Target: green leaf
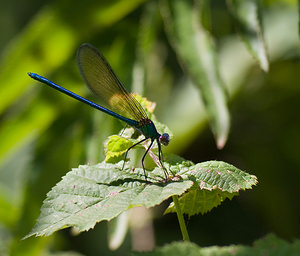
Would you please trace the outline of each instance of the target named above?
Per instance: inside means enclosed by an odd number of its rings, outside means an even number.
[[[236,192],[240,190],[250,189],[253,185],[257,184],[257,180],[256,176],[247,173],[239,169],[232,165],[222,161],[206,161],[208,162],[199,163],[191,167],[190,166],[189,174],[191,174],[195,177],[200,189],[205,189],[210,190],[219,189],[223,191],[231,193]]]
[[[106,152],[105,162],[110,163],[116,163],[124,159],[124,155],[130,146],[138,142],[145,137],[139,133],[138,134],[134,128],[126,128],[121,131],[118,135],[114,135],[110,136],[105,144],[105,154]],[[169,128],[165,125],[157,121],[155,116],[153,112],[155,108],[155,103],[152,102],[141,96],[137,94],[134,94],[135,97],[145,110],[148,116],[155,124],[156,129],[161,133],[168,133],[172,139],[172,133]],[[149,140],[148,143],[140,144],[133,148],[142,148],[144,144],[146,149],[149,147]],[[155,142],[150,151],[156,150],[158,146]]]
[[[170,1],[164,0],[162,6],[162,14],[166,27],[168,37],[184,69],[192,79],[196,86],[200,89],[202,98],[208,114],[211,127],[217,143],[218,148],[222,148],[225,144],[228,136],[230,125],[230,119],[227,104],[227,98],[224,85],[220,77],[216,57],[216,50],[211,35],[203,27],[200,22],[199,15],[200,11],[196,1],[186,0]]]
[[[190,191],[182,196],[179,201],[180,206],[184,214],[191,216],[201,213],[202,214],[204,214],[211,210],[212,208],[216,207],[222,203],[226,198],[232,199],[237,193],[233,193],[223,192],[221,190],[217,190],[217,189],[212,191],[197,189]],[[176,212],[176,207],[175,207],[173,202],[172,202],[165,212],[165,214],[173,212]]]
[[[179,201],[182,212],[191,216],[199,213],[203,214],[218,206],[227,198],[231,199],[236,195],[239,190],[249,189],[258,182],[257,181],[256,177],[245,172],[227,163],[218,161],[209,161],[190,166],[187,168],[181,168],[182,171],[177,172],[176,175],[181,176],[184,180],[187,175],[190,180],[194,180],[194,186],[178,200]],[[175,212],[176,210],[174,205],[172,202],[165,213]]]
[[[111,220],[123,212],[135,206],[141,206],[152,207],[159,204],[173,195],[181,195],[192,186],[193,182],[189,180],[167,183],[161,182],[163,175],[162,169],[159,173],[149,173],[148,179],[154,182],[146,182],[141,168],[133,169],[125,168],[126,171],[121,171],[122,161],[117,165],[109,164],[104,162],[94,166],[85,165],[71,171],[48,193],[41,209],[41,214],[34,228],[25,238],[34,235],[38,236],[45,235],[49,235],[58,230],[68,227],[74,227],[81,231],[85,231],[94,227],[96,223],[105,220]]]
[[[154,251],[150,252],[135,252],[131,253],[131,256],[170,256],[168,255],[177,256],[187,255],[192,256],[212,256],[210,255],[219,256],[238,256],[261,255],[283,256],[288,255],[300,255],[300,241],[296,240],[291,243],[285,241],[279,238],[274,235],[270,234],[265,237],[254,242],[252,246],[237,245],[223,246],[219,246],[201,247],[193,243],[189,242],[174,242],[163,247],[157,247]]]
[[[152,172],[148,172],[148,181],[145,181],[144,172],[143,168],[137,168],[133,169],[126,166],[124,171],[120,170],[124,162],[119,162],[118,164],[100,163],[94,166],[85,165],[71,171],[48,193],[41,209],[41,214],[33,230],[26,237],[34,235],[38,236],[45,235],[49,235],[58,230],[68,227],[74,227],[81,231],[85,231],[94,227],[96,223],[105,220],[110,220],[116,217],[123,212],[133,207],[139,206],[152,207],[159,204],[173,195],[181,195],[189,189],[181,203],[182,211],[190,215],[207,211],[221,202],[226,197],[233,197],[229,193],[237,192],[241,189],[251,188],[252,185],[256,184],[256,177],[248,174],[227,163],[214,161],[207,162],[194,165],[187,161],[183,161],[170,166],[169,164],[169,169],[174,175],[167,182],[163,180],[164,176],[163,170],[159,168],[155,168]],[[208,192],[216,189],[220,194],[208,202],[203,201],[203,205],[190,199],[197,188]]]
[[[111,136],[110,136],[106,144],[105,149],[106,153],[105,162],[110,163],[116,163],[122,160],[124,160],[124,156],[123,156],[128,149],[129,147],[133,145],[133,142],[117,135],[113,135]]]
[[[261,68],[267,73],[269,66],[265,44],[263,36],[263,31],[261,27],[260,12],[261,12],[260,7],[257,0],[242,0],[244,1],[236,0],[227,1],[232,14],[234,16],[237,28],[240,35],[243,41],[249,50],[252,55],[258,62]]]

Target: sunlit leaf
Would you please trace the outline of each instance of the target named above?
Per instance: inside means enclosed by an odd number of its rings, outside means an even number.
[[[74,227],[81,231],[85,231],[94,227],[96,223],[105,220],[110,220],[116,217],[123,212],[133,207],[139,206],[152,207],[160,203],[174,195],[181,195],[185,192],[189,193],[196,189],[200,189],[209,191],[218,190],[229,193],[234,193],[242,189],[250,188],[257,182],[255,176],[252,176],[230,165],[223,162],[212,161],[193,165],[189,162],[183,162],[170,166],[170,180],[165,181],[163,169],[155,168],[152,172],[148,172],[148,180],[146,181],[144,175],[144,170],[140,168],[129,168],[127,165],[124,170],[121,170],[122,162],[115,165],[102,162],[94,166],[85,165],[71,171],[49,192],[45,201],[41,209],[41,214],[34,228],[26,237],[34,235],[38,236],[45,235],[49,235],[58,230],[68,227]],[[226,197],[233,197],[223,192],[222,196],[215,197],[214,202],[210,201],[203,201],[203,204],[193,201],[190,203],[181,203],[182,211],[190,215],[200,212],[206,212],[220,203]]]
[[[116,163],[124,159],[124,155],[130,146],[142,140],[145,137],[139,133],[138,134],[134,128],[127,128],[122,130],[118,135],[113,135],[109,137],[105,144],[105,151],[106,155],[105,160],[108,163]],[[135,97],[144,109],[148,116],[155,124],[155,126],[159,133],[168,133],[172,138],[172,133],[169,128],[165,125],[157,121],[155,116],[153,112],[155,108],[155,103],[152,102],[141,96],[137,94],[134,94]],[[140,144],[134,148],[140,148],[144,146],[148,149],[150,141],[149,139],[148,143]],[[158,144],[154,143],[152,149],[156,149]]]
[[[193,165],[188,168],[181,168],[181,172],[175,174],[183,177],[188,176],[192,180],[196,179],[194,185],[189,192],[180,197],[179,201],[182,212],[191,216],[199,213],[203,214],[218,206],[227,198],[231,199],[238,194],[237,192],[241,190],[249,189],[258,182],[257,181],[256,177],[245,172],[227,163],[218,161],[209,161]],[[166,211],[165,213],[174,212],[176,211],[174,204],[172,203]]]
[[[116,163],[122,160],[124,160],[124,155],[128,148],[133,145],[133,142],[131,141],[116,135],[112,135],[114,136],[110,136],[106,144],[106,145],[105,149],[106,153],[105,161],[108,163]]]
[[[180,195],[192,185],[192,181],[187,180],[174,183],[167,183],[161,182],[163,176],[160,178],[151,175],[147,178],[155,182],[145,182],[143,169],[138,168],[133,170],[126,168],[125,171],[121,171],[122,162],[118,165],[114,165],[105,163],[101,163],[95,166],[82,166],[69,172],[48,194],[41,209],[41,214],[36,225],[27,237],[34,235],[38,236],[45,235],[49,235],[60,229],[68,227],[75,227],[80,231],[84,231],[94,227],[97,222],[113,219],[121,213],[135,206],[141,206],[152,207],[167,199],[173,195]],[[161,169],[161,176],[163,174]]]

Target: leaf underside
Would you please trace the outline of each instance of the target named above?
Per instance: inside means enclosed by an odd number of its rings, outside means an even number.
[[[197,88],[201,91],[201,95],[204,105],[209,117],[209,122],[217,143],[217,148],[223,148],[227,140],[230,127],[230,117],[227,102],[227,96],[226,89],[218,69],[216,48],[214,44],[212,35],[204,27],[201,22],[200,14],[202,10],[201,5],[197,1],[187,0],[176,0],[178,1],[163,0],[161,6],[161,12],[165,25],[168,38],[176,53],[183,70],[188,74]]]
[[[258,1],[250,0],[238,1],[240,0],[231,0],[227,2],[232,14],[240,35],[244,43],[247,47],[249,51],[252,55],[258,62],[261,68],[266,72],[268,72],[269,66],[266,47],[265,42],[263,36],[263,31],[261,19],[260,15],[261,11],[261,7]]]

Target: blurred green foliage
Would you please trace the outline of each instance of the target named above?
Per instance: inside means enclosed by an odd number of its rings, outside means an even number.
[[[92,99],[79,74],[75,59],[76,50],[81,43],[88,42],[96,46],[106,57],[128,90],[137,92],[157,103],[156,115],[160,121],[167,124],[174,134],[170,145],[164,151],[180,153],[186,158],[195,162],[213,159],[227,161],[256,175],[260,183],[253,191],[241,194],[239,198],[224,204],[210,213],[189,219],[188,226],[191,240],[201,245],[248,244],[267,233],[272,232],[286,239],[300,237],[298,212],[300,207],[298,200],[300,175],[299,142],[300,121],[299,114],[300,104],[298,20],[296,1],[263,1],[260,6],[263,36],[269,60],[269,72],[264,73],[243,43],[237,32],[235,19],[225,2],[214,0],[205,5],[201,20],[203,26],[214,41],[215,48],[213,53],[217,56],[220,76],[224,82],[231,116],[231,129],[227,144],[222,151],[217,150],[207,123],[208,118],[202,93],[193,86],[195,79],[186,68],[186,59],[166,30],[166,17],[163,9],[167,1],[118,0],[112,1],[31,1],[21,2],[11,1],[1,2],[0,15],[1,45],[0,74],[0,250],[1,255],[45,255],[61,251],[76,251],[88,255],[122,255],[130,250],[132,241],[128,235],[121,248],[111,253],[108,248],[106,223],[100,223],[90,232],[74,236],[75,231],[65,230],[50,237],[21,240],[32,228],[39,213],[39,209],[46,194],[68,170],[81,164],[94,163],[104,159],[103,142],[109,136],[119,131],[122,126],[119,122],[37,83],[27,76],[26,72],[36,72],[81,95]],[[176,216],[167,215],[154,221],[156,245],[180,239]],[[156,208],[154,215],[162,213],[164,209]]]

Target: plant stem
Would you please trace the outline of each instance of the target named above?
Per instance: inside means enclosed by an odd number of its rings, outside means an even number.
[[[176,195],[172,196],[173,201],[175,205],[177,215],[181,231],[182,235],[184,241],[190,241],[187,229],[185,223],[184,219],[180,206],[179,202],[178,197],[179,196]]]

